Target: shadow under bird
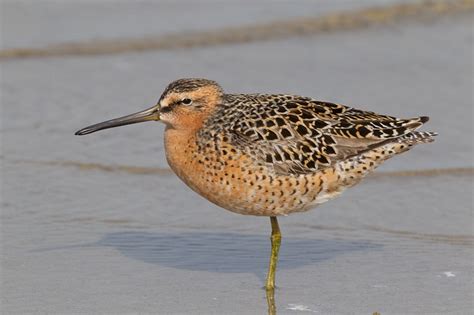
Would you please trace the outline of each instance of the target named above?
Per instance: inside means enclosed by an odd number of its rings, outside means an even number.
[[[301,96],[281,94],[226,94],[219,84],[209,79],[179,79],[168,85],[155,106],[140,112],[89,126],[78,131],[75,135],[84,135],[108,128],[148,121],[161,121],[166,124],[164,139],[167,161],[174,172],[192,189],[212,202],[228,210],[241,214],[271,217],[271,255],[266,284],[267,293],[275,288],[275,273],[281,239],[277,216],[306,211],[339,195],[347,188],[356,184],[384,161],[409,149],[415,144],[432,142],[436,133],[415,131],[428,121],[428,117],[402,119]]]

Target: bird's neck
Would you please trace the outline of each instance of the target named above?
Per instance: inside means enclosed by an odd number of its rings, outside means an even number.
[[[196,130],[175,128],[168,126],[165,131],[164,140],[165,144],[166,156],[168,163],[174,172],[187,183],[187,177],[188,175],[195,172],[191,172],[196,166],[193,156],[197,149],[196,138]]]

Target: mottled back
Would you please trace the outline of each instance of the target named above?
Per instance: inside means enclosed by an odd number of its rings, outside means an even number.
[[[256,163],[267,167],[282,175],[312,173],[381,145],[398,137],[404,136],[422,125],[428,119],[424,117],[412,119],[398,119],[393,117],[355,109],[339,104],[317,101],[310,98],[290,95],[240,94],[236,95],[226,94],[214,113],[208,118],[200,132],[200,139],[213,142],[213,146],[219,145],[219,141],[228,141],[244,154],[252,158]]]

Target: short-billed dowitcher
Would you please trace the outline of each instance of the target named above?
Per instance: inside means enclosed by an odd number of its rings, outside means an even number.
[[[409,119],[402,119],[360,110],[338,104],[320,101],[301,96],[278,94],[226,94],[216,82],[204,79],[180,79],[169,84],[155,106],[140,112],[90,126],[78,131],[75,135],[83,135],[104,129],[147,121],[163,121],[166,125],[164,138],[167,160],[174,172],[192,189],[214,203],[228,210],[242,214],[270,217],[272,230],[271,239],[272,248],[266,286],[267,291],[274,289],[276,266],[281,239],[277,216],[308,210],[337,196],[345,189],[356,184],[384,161],[411,148],[414,144],[431,142],[436,133],[414,131],[429,120],[425,116]]]

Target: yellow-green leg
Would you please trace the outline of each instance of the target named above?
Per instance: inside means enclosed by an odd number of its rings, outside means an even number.
[[[276,315],[276,309],[274,293],[274,289],[269,289],[271,290],[266,290],[266,294],[268,307],[268,315]]]
[[[277,219],[276,217],[270,217],[272,230],[271,237],[271,255],[269,265],[268,275],[267,276],[266,287],[265,287],[267,291],[274,290],[275,286],[275,276],[279,250],[281,242],[281,235]]]

